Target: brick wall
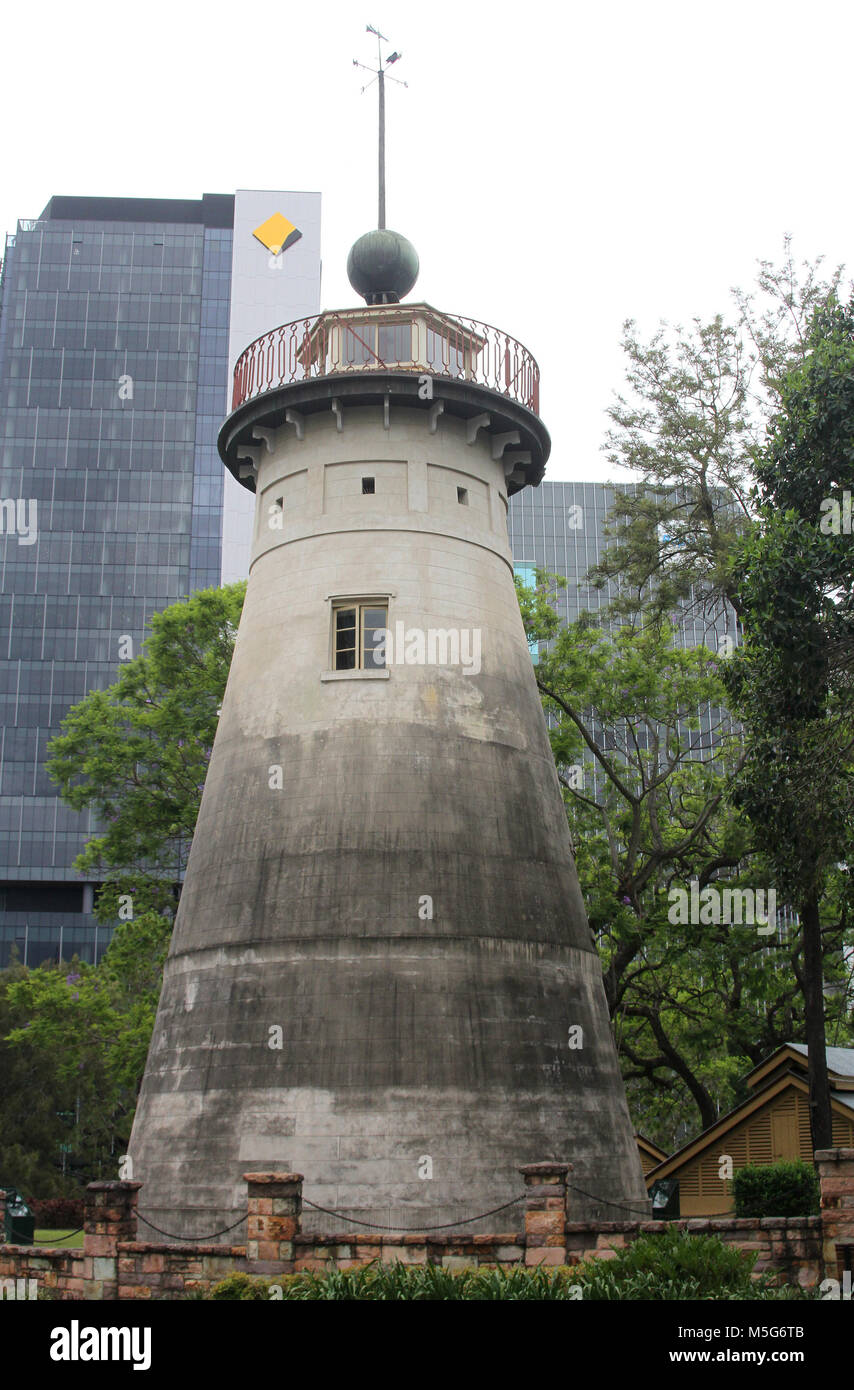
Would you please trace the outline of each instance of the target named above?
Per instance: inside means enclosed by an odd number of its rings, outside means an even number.
[[[0,1286],[8,1289],[7,1280],[28,1280],[35,1279],[38,1291],[48,1290],[50,1295],[63,1299],[82,1299],[87,1296],[84,1275],[84,1255],[79,1249],[71,1251],[30,1246],[0,1245]]]
[[[474,1265],[573,1265],[590,1256],[606,1259],[639,1236],[676,1228],[699,1234],[711,1234],[757,1255],[755,1272],[778,1271],[786,1281],[810,1287],[837,1273],[854,1255],[854,1149],[836,1149],[815,1154],[823,1191],[820,1217],[578,1223],[569,1220],[568,1164],[548,1163],[528,1165],[520,1170],[525,1184],[525,1230],[493,1234],[407,1233],[376,1234],[350,1231],[326,1236],[302,1231],[302,1175],[290,1173],[248,1173],[245,1245],[143,1242],[136,1239],[139,1182],[91,1183],[86,1194],[83,1251],[0,1245],[0,1282],[36,1278],[40,1290],[50,1290],[56,1298],[97,1300],[169,1298],[210,1288],[231,1273],[240,1272],[268,1276],[308,1270],[355,1267],[376,1260],[414,1264],[436,1263],[451,1269]]]
[[[158,1244],[143,1242],[123,1242],[118,1245],[118,1298],[136,1300],[174,1297],[199,1291],[207,1291],[229,1275],[247,1270],[244,1246]]]
[[[295,1270],[324,1271],[334,1267],[349,1268],[379,1260],[385,1263],[423,1264],[433,1263],[453,1270],[480,1264],[505,1266],[524,1263],[525,1255],[524,1235],[520,1233],[485,1235],[453,1235],[438,1237],[422,1234],[356,1235],[352,1233],[327,1236],[299,1235],[295,1240]]]
[[[832,1149],[816,1151],[815,1158],[819,1173],[821,1189],[822,1251],[824,1269],[827,1276],[841,1280],[843,1269],[854,1270],[854,1149]]]
[[[823,1278],[822,1249],[822,1221],[820,1216],[796,1218],[722,1218],[620,1223],[566,1223],[566,1263],[573,1264],[589,1256],[608,1258],[641,1235],[660,1234],[673,1227],[696,1234],[715,1235],[727,1243],[757,1254],[754,1275],[775,1270],[785,1276],[785,1281],[811,1288]]]

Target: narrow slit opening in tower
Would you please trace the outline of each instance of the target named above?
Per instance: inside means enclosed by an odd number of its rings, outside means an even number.
[[[362,494],[366,495],[375,493],[375,478],[371,476],[372,477],[362,477]]]

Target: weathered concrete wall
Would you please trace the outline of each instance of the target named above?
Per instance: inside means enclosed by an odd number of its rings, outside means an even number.
[[[516,1165],[572,1150],[580,1187],[611,1202],[647,1203],[607,1013],[601,975],[572,862],[566,818],[517,602],[507,535],[504,468],[487,430],[468,443],[465,420],[443,415],[431,434],[429,412],[393,406],[386,429],[382,406],[346,406],[340,433],[332,410],[305,418],[303,439],[287,424],[259,446],[257,539],[246,602],[195,836],[130,1149],[135,1175],[145,1182],[144,1214],[163,1229],[202,1237],[239,1217],[246,1168],[308,1171],[312,1201],[333,1210],[392,1227],[470,1220],[514,1197]],[[332,603],[341,596],[388,596],[389,628],[479,632],[481,669],[409,663],[330,680]],[[334,1229],[341,1220],[314,1213],[315,1229]],[[583,1028],[582,1048],[567,1045],[571,1025]],[[281,497],[283,529],[268,523]],[[274,767],[282,768],[282,789],[269,787]],[[365,475],[375,477],[375,495],[361,492]],[[269,1045],[274,1028],[282,1029],[280,1049]],[[608,1210],[593,1200],[588,1216]]]

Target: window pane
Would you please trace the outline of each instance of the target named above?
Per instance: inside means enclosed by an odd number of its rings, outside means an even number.
[[[344,361],[348,364],[363,364],[370,360],[375,360],[374,346],[375,342],[375,326],[368,324],[356,324],[346,328],[344,339]]]
[[[336,609],[335,669],[355,669],[357,640],[356,633],[356,609]]]
[[[399,362],[412,360],[412,323],[380,326],[378,330],[378,347],[379,355],[385,362]]]
[[[428,329],[427,340],[427,357],[428,365],[447,374],[464,375],[465,357],[465,348],[470,343],[461,332],[455,333],[450,329],[446,334],[442,334],[433,329]]]
[[[387,623],[387,608],[376,608],[372,607],[363,609],[363,667],[367,669],[381,668],[385,666],[385,650],[380,651],[376,650],[384,639]]]

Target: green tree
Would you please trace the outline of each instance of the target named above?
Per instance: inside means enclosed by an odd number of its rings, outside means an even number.
[[[58,1195],[59,1144],[68,1145],[67,1171],[78,1182],[117,1175],[118,1158],[126,1149],[154,1021],[171,930],[171,914],[144,906],[146,888],[143,883],[132,919],[118,923],[104,958],[98,966],[80,962],[44,964],[30,971],[18,965],[0,976],[0,1173],[40,1196]]]
[[[753,291],[733,290],[735,312],[729,322],[720,314],[708,323],[696,317],[688,330],[663,323],[648,341],[642,340],[632,320],[623,325],[627,388],[608,411],[612,424],[605,446],[610,462],[631,471],[639,488],[618,489],[612,517],[612,543],[601,563],[591,570],[591,580],[600,587],[614,581],[613,612],[626,614],[651,608],[664,617],[691,606],[712,616],[725,598],[738,613],[740,597],[730,571],[737,540],[750,523],[755,456],[780,402],[780,389],[787,370],[805,358],[812,315],[820,305],[834,302],[842,277],[841,268],[822,279],[821,261],[796,267],[787,237],[781,266],[762,261]]]
[[[50,741],[48,769],[66,802],[76,810],[93,810],[104,826],[74,863],[77,871],[90,877],[100,875],[132,892],[146,886],[149,900],[166,906],[186,864],[231,659],[245,591],[244,582],[221,588],[201,591],[155,615],[142,653],[122,667],[117,681],[105,690],[93,691],[71,709],[62,723],[62,733]]]
[[[5,1042],[17,1065],[28,1064],[50,1080],[49,1090],[57,1100],[57,1122],[48,1133],[35,1134],[42,1170],[56,1149],[57,1137],[69,1146],[68,1166],[78,1181],[117,1175],[109,1157],[127,1140],[136,1096],[129,1083],[127,1060],[133,1049],[131,1018],[117,1011],[103,970],[76,960],[67,965],[45,964],[6,984],[5,1001],[9,1012]]]
[[[784,893],[797,910],[802,924],[803,956],[799,979],[805,995],[813,1147],[826,1148],[832,1144],[831,1113],[825,1055],[825,958],[828,932],[836,941],[851,912],[849,865],[854,827],[854,696],[851,655],[854,650],[854,566],[850,530],[843,523],[854,486],[854,301],[846,308],[831,304],[816,314],[803,363],[785,377],[781,386],[782,409],[757,464],[759,520],[742,545],[735,575],[747,637],[729,669],[727,683],[746,730],[746,757],[737,779],[735,799],[749,817]],[[832,899],[827,893],[842,864],[846,887]]]
[[[71,1143],[70,1167],[78,1181],[115,1174],[118,1157],[126,1148],[156,1011],[180,879],[192,838],[245,592],[243,583],[200,592],[154,616],[142,654],[122,667],[116,682],[106,690],[90,692],[63,720],[62,733],[50,743],[50,769],[66,801],[77,810],[92,809],[103,825],[74,863],[79,873],[104,878],[95,906],[100,919],[115,927],[108,951],[98,967],[76,961],[5,973],[0,1012],[0,1048],[7,1065],[5,1085],[0,1081],[0,1159],[10,1176],[46,1194],[57,1181],[57,1144]],[[46,1096],[44,1113],[28,1127],[21,1122],[29,1111],[28,1086],[39,1085],[33,1114]]]
[[[704,647],[682,648],[668,622],[633,619],[610,631],[588,615],[562,628],[554,606],[554,578],[538,572],[535,590],[516,585],[528,635],[547,643],[536,670],[568,813],[576,862],[591,926],[602,959],[606,991],[630,1099],[639,1125],[668,1145],[699,1121],[704,1128],[739,1097],[739,1077],[802,1026],[802,1004],[793,965],[797,942],[780,943],[751,926],[674,921],[672,890],[751,886],[767,882],[767,869],[753,845],[748,824],[728,803],[729,777],[744,756],[739,739],[728,726],[721,673],[725,663]],[[712,722],[700,723],[699,709],[717,711]]]
[[[9,988],[27,978],[28,970],[14,960],[8,968],[0,972],[0,1186],[16,1186],[29,1196],[47,1197],[64,1195],[73,1189],[73,1182],[62,1182],[60,1144],[68,1142],[70,1123],[73,1119],[76,1091],[59,1076],[55,1056],[34,1045],[32,1038],[22,1037],[16,1045],[9,1042],[8,1033],[22,1020],[9,997]]]
[[[696,318],[688,331],[663,324],[649,342],[642,341],[633,323],[624,325],[628,388],[610,410],[612,426],[607,443],[610,461],[631,470],[640,486],[618,491],[609,551],[588,578],[599,587],[611,585],[611,616],[619,621],[637,614],[642,621],[683,618],[692,609],[720,628],[722,613],[740,618],[752,602],[735,567],[744,538],[750,534],[758,499],[752,488],[761,473],[765,435],[781,408],[790,374],[813,354],[812,325],[816,312],[835,310],[842,281],[842,268],[825,277],[820,263],[795,265],[787,238],[782,266],[762,261],[753,291],[733,290],[735,314],[706,323]],[[838,983],[844,982],[840,950],[847,928],[848,873],[827,863],[832,844],[843,862],[844,829],[833,822],[837,790],[830,767],[824,782],[826,835],[816,819],[813,846],[820,852],[828,914],[823,934],[816,927],[819,906],[809,894],[798,898],[813,928],[791,936],[791,968],[813,1021],[806,1029],[813,1053],[817,1051],[816,1019],[821,999],[821,961]],[[796,761],[803,772],[811,766],[803,729],[797,752],[790,729],[785,753],[778,739],[773,789],[764,798],[791,827],[804,820],[805,808],[786,787]],[[782,885],[773,829],[761,834],[754,819],[751,838],[777,883]],[[841,668],[849,658],[849,638],[843,631],[829,660]],[[761,802],[760,758],[742,773]],[[790,629],[809,645],[813,639],[802,621]],[[828,732],[811,729],[809,737],[827,741]],[[755,688],[757,711],[763,697],[760,681]],[[787,475],[791,483],[800,475],[794,467]],[[805,690],[812,684],[804,662]],[[741,806],[748,810],[747,794],[743,787]]]

